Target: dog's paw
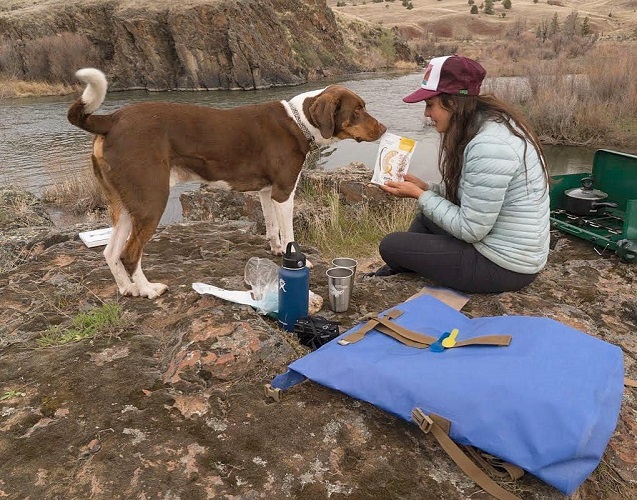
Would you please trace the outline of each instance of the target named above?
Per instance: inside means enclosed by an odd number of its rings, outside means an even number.
[[[140,290],[140,295],[148,298],[152,300],[160,296],[167,290],[168,286],[162,283],[149,283],[148,286]]]
[[[272,254],[276,256],[280,256],[284,254],[285,252],[285,248],[281,245],[280,244],[276,245],[271,243],[270,245],[271,251]]]
[[[136,297],[140,296],[140,292],[138,286],[132,282],[123,286],[119,287],[119,291],[121,295],[126,296],[131,296]]]

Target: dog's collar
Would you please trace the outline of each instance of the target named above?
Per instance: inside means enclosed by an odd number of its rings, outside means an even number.
[[[292,103],[288,101],[287,103],[294,116],[295,120],[297,124],[301,129],[304,135],[309,141],[310,149],[306,156],[305,165],[309,165],[316,166],[320,157],[320,150],[318,145],[314,137],[309,130],[302,120],[300,114],[298,110]]]

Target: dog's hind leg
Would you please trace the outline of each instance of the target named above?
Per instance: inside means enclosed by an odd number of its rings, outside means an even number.
[[[282,245],[279,220],[275,213],[275,209],[273,205],[273,201],[271,197],[272,193],[272,187],[268,187],[259,191],[259,195],[265,222],[266,228],[266,237],[269,241],[271,250],[274,255],[282,255],[286,248]]]
[[[113,231],[103,252],[107,264],[116,282],[119,292],[123,295],[139,296],[138,287],[131,280],[129,275],[120,259],[121,254],[131,230],[132,224],[129,213],[124,209],[121,198],[105,176],[103,172],[109,172],[111,169],[103,158],[103,149],[104,137],[99,135],[94,138],[92,159],[93,169],[96,180],[100,186],[110,209],[113,222]]]
[[[132,225],[129,214],[124,210],[113,208],[113,215],[114,225],[112,234],[103,253],[105,259],[118,287],[119,292],[123,295],[138,296],[140,293],[137,285],[131,281],[129,275],[120,259],[121,254],[131,230]]]
[[[166,284],[149,282],[142,270],[141,262],[143,249],[154,233],[158,225],[168,200],[169,190],[167,186],[164,193],[154,193],[157,197],[152,200],[144,200],[138,192],[137,204],[144,207],[143,210],[138,210],[131,215],[131,231],[120,258],[127,272],[131,275],[133,282],[139,290],[139,295],[151,299],[158,298],[167,288]]]

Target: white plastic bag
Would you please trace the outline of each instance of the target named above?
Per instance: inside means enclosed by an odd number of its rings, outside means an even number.
[[[244,276],[245,283],[251,287],[252,291],[252,296],[256,303],[256,308],[259,313],[266,314],[278,311],[278,292],[279,266],[267,258],[252,257],[248,261],[245,267]]]

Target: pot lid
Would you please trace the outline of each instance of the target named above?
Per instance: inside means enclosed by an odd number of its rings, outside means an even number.
[[[593,179],[590,177],[585,177],[581,179],[582,187],[574,188],[565,191],[566,196],[573,198],[596,201],[602,200],[608,197],[607,193],[597,189],[592,188]]]

